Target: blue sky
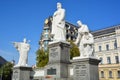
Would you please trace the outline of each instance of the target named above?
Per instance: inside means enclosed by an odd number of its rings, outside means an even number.
[[[13,48],[12,42],[16,41],[17,42],[21,42],[25,36],[28,40],[30,40],[31,49],[28,55],[29,62],[29,65],[34,65],[36,61],[35,62],[36,55],[35,53],[38,48],[39,47],[38,42],[40,38],[40,34],[41,34],[43,28],[44,20],[51,15],[53,15],[53,14],[56,9],[56,4],[57,2],[61,2],[64,9],[66,9],[66,21],[70,22],[76,25],[77,20],[81,20],[82,22],[83,23],[88,25],[89,29],[93,31],[120,24],[120,0],[0,0],[0,55],[9,61],[10,61],[13,59],[15,59],[17,64],[19,56],[19,54],[14,47]]]

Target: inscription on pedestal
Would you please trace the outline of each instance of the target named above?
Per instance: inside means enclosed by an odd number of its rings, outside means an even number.
[[[75,80],[86,80],[88,76],[87,67],[85,64],[77,64],[79,65],[75,65],[74,69],[75,75]]]
[[[13,76],[13,80],[19,79],[18,78],[18,71],[17,70],[12,73],[14,73]]]
[[[50,51],[50,57],[54,57],[58,56],[58,48],[51,48]]]
[[[50,68],[51,69],[47,69],[47,75],[56,75],[56,69]]]

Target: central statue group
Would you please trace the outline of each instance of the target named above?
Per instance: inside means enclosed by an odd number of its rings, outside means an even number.
[[[80,54],[81,52],[80,57],[82,58],[86,57],[90,57],[94,56],[93,52],[93,48],[94,40],[93,35],[90,33],[88,28],[87,25],[83,24],[82,23],[79,19],[77,22],[79,28],[78,29],[78,35],[76,41],[74,42],[79,48]],[[51,34],[53,38],[53,41],[66,41],[66,33],[65,29],[66,31],[65,26],[65,9],[62,8],[62,4],[61,3],[57,3],[57,11],[55,11],[53,15],[52,28]]]
[[[74,43],[79,47],[80,54],[80,58],[89,57],[93,57],[93,47],[94,41],[93,37],[91,33],[89,33],[89,29],[88,29],[87,25],[81,23],[81,21],[77,21],[78,26],[79,26],[77,39],[76,40]],[[65,26],[65,9],[62,9],[62,7],[61,3],[57,3],[57,11],[55,11],[53,15],[52,28],[51,34],[52,40],[53,42],[60,41],[66,42],[66,33],[65,29],[66,31]],[[29,66],[27,65],[28,59],[28,53],[30,49],[30,46],[27,40],[25,39],[24,38],[23,42],[13,42],[15,48],[16,48],[20,55],[18,63],[16,66]]]

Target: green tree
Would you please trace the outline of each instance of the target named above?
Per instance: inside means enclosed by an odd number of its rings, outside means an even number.
[[[45,53],[43,49],[40,50],[39,48],[36,53],[37,57],[36,58],[36,63],[37,67],[44,67],[48,62],[48,51],[46,52]]]
[[[13,64],[11,62],[7,62],[7,63],[3,65],[0,69],[0,75],[2,78],[2,80],[11,80],[12,78],[12,72]]]
[[[48,63],[49,57],[48,56],[49,52],[47,50],[46,52],[42,49],[38,49],[36,52],[36,57],[37,55],[36,59],[36,63],[37,67],[43,67]],[[70,59],[72,59],[72,58],[80,55],[79,49],[78,49],[77,45],[75,45],[73,41],[69,40],[67,41],[70,42],[71,47],[70,50]]]
[[[68,40],[68,43],[69,41],[71,46],[70,51],[70,59],[72,59],[72,58],[80,55],[79,48],[78,49],[77,44],[76,46],[72,40]]]

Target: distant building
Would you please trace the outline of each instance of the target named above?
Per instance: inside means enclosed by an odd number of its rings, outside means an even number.
[[[95,51],[95,55],[96,55],[98,59],[102,60],[101,61],[99,65],[99,80],[120,80],[120,25],[118,25],[108,28],[100,30],[93,32],[92,33],[94,36],[95,41],[94,45]]]
[[[50,32],[51,34],[51,27],[52,23],[51,20],[52,22],[52,17],[49,17],[49,18],[45,20],[44,24],[43,31],[41,34],[41,37],[39,42],[40,48],[40,49],[44,49],[46,51],[48,47],[48,42],[51,41]]]
[[[0,58],[0,67],[6,63],[8,61],[6,60],[5,60],[1,55]]]
[[[48,44],[51,40],[51,35],[52,21],[52,17],[49,17],[49,18],[45,20],[42,34],[41,35],[40,42],[39,40],[40,49],[44,49],[45,51],[48,50]],[[66,31],[66,39],[71,40],[75,40],[77,36],[77,29],[78,27],[68,22],[65,23]]]

